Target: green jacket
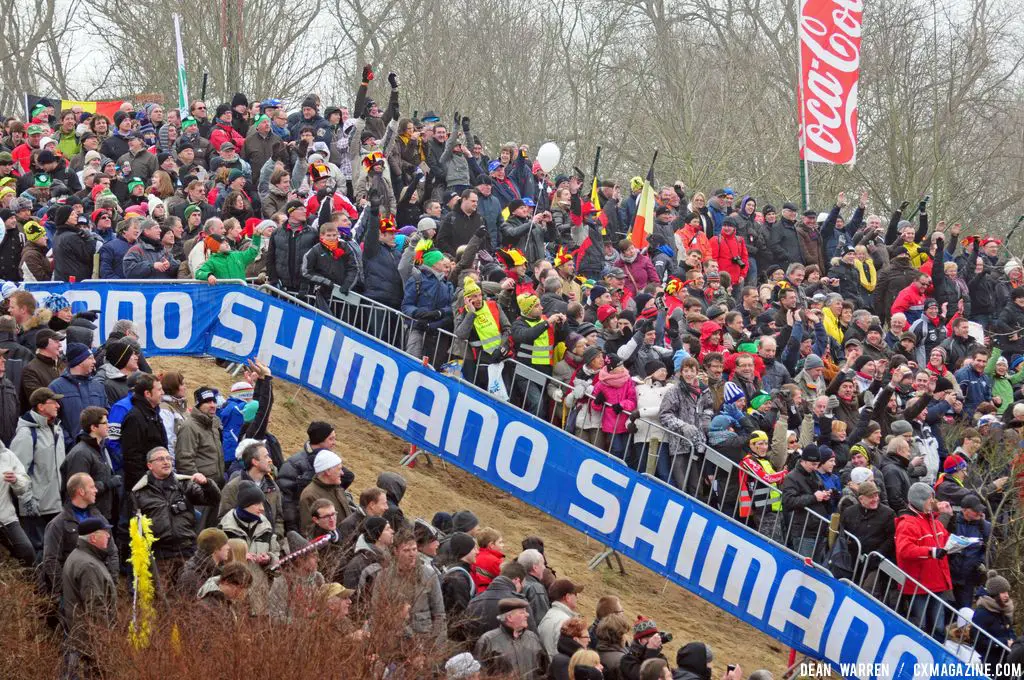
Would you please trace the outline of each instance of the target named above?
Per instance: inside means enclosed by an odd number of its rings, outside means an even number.
[[[63,133],[62,129],[52,136],[57,142],[57,149],[63,154],[66,159],[70,159],[77,155],[81,152],[81,144],[77,136],[74,131],[68,134]]]
[[[994,347],[985,368],[985,373],[992,378],[992,395],[1000,397],[1001,402],[996,411],[1001,415],[1014,401],[1014,386],[1024,380],[1024,370],[1019,370],[1015,373],[1008,373],[1006,377],[998,377],[995,373],[995,366],[1002,353],[1000,348]]]
[[[195,275],[195,279],[204,281],[212,274],[218,279],[245,279],[247,266],[254,261],[260,252],[261,237],[258,233],[253,235],[250,247],[243,251],[232,251],[225,253],[219,252],[211,254],[207,260],[197,271]]]

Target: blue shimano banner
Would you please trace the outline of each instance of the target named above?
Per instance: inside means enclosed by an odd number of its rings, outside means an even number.
[[[418,361],[328,317],[241,285],[129,282],[85,284],[32,284],[27,287],[40,295],[59,290],[72,301],[74,311],[99,310],[103,337],[118,319],[132,319],[139,328],[141,343],[149,355],[210,355],[238,362],[256,357],[269,365],[275,375],[296,383],[364,419],[445,459],[609,546],[798,651],[826,661],[849,677],[919,678],[985,677],[961,664],[938,643],[853,586],[835,580],[739,524],[658,481],[635,473],[617,460],[506,403],[495,400],[478,389],[424,367]]]

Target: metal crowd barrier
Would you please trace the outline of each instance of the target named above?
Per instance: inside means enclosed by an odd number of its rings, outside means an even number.
[[[859,579],[852,582],[924,632],[942,643],[946,641],[946,628],[959,618],[957,608],[924,586],[880,553],[873,552],[866,556],[865,563],[873,568],[864,568]],[[971,633],[968,640],[961,642],[961,647],[978,653],[982,661],[993,666],[1003,662],[1011,649],[972,622],[968,625]],[[922,592],[908,594],[903,591],[907,584]]]
[[[635,431],[614,435],[601,430],[605,414],[612,410],[616,418],[628,419],[627,412],[615,412],[613,403],[594,408],[589,389],[581,390],[521,363],[507,359],[504,368],[504,385],[510,403],[567,431],[577,439],[608,454],[637,472],[671,485],[704,504],[747,525],[779,546],[802,557],[817,569],[830,573],[827,563],[837,533],[828,518],[808,509],[798,521],[792,513],[772,507],[781,504],[781,490],[746,472],[751,502],[749,515],[741,518],[740,465],[706,444],[698,444],[648,419],[637,419]],[[840,528],[848,543],[855,567],[852,579],[841,579],[853,584],[940,642],[946,637],[941,621],[951,622],[958,614],[953,607],[929,591],[879,553],[864,555],[859,538]],[[313,295],[297,296],[263,284],[262,291],[327,314],[408,354],[414,319],[394,309],[356,293],[331,297],[328,310]],[[429,359],[434,368],[487,390],[486,365],[477,361],[471,375],[465,375],[460,364],[465,358],[467,345],[450,331],[439,329],[427,334],[427,341],[413,357]],[[984,655],[997,654],[992,663],[1002,660],[1010,649],[972,623],[973,650],[983,643]],[[892,593],[892,584],[915,583],[926,593],[908,596]],[[929,615],[936,608],[945,615],[941,618]],[[879,590],[882,578],[890,580],[883,591]],[[672,456],[673,445],[682,453]]]

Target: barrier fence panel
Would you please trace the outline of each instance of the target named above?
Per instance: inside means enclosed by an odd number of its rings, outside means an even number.
[[[576,439],[599,448],[633,470],[676,487],[701,503],[742,522],[784,550],[806,556],[818,570],[826,570],[829,547],[837,533],[826,518],[812,511],[795,514],[779,510],[780,491],[748,473],[745,490],[740,488],[740,465],[706,444],[695,442],[644,418],[621,432],[629,416],[614,404],[597,404],[581,386],[568,385],[526,364],[507,360],[504,365],[505,386],[510,402],[572,434]],[[877,553],[864,557],[856,537],[843,530],[842,534],[851,545],[855,567],[852,582],[936,639],[944,636],[943,624],[957,614],[952,607]],[[264,285],[258,290],[317,312],[331,315],[351,327],[362,330],[395,349],[409,354],[418,322],[398,311],[354,293],[333,298],[325,306],[313,296],[298,296]],[[433,366],[468,382],[488,384],[480,372],[487,372],[486,363],[467,363],[470,348],[448,331],[440,328],[413,357],[428,355]],[[990,662],[1003,659],[1009,649],[972,624],[973,647]],[[66,284],[39,284],[32,287],[39,292],[56,286],[89,305],[94,294],[86,286],[67,288]],[[131,293],[119,293],[119,303],[137,302]],[[908,582],[916,584],[917,592],[903,594]],[[114,321],[104,318],[104,325],[109,328]],[[94,281],[98,284],[124,282]],[[465,373],[457,368],[462,361]]]

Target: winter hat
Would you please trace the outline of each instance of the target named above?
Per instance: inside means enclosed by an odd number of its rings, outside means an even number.
[[[901,436],[905,434],[912,434],[913,430],[912,426],[907,420],[900,419],[893,422],[890,427],[890,432],[894,435]]]
[[[452,514],[442,511],[437,511],[432,518],[431,524],[443,534],[447,534],[451,533],[453,529],[452,522]]]
[[[108,342],[106,346],[106,361],[116,368],[121,369],[125,367],[134,353],[134,349],[130,343],[123,340]]]
[[[387,520],[382,517],[367,517],[364,521],[364,535],[368,542],[374,543],[378,540],[388,524]]]
[[[659,633],[656,622],[652,619],[639,615],[633,627],[633,637],[634,641],[639,641],[655,634]]]
[[[532,294],[524,293],[517,296],[516,301],[521,313],[525,316],[540,302],[538,297]]]
[[[1004,266],[1004,275],[1009,276],[1014,269],[1021,268],[1022,266],[1020,261],[1014,258],[1007,261]]]
[[[261,489],[254,483],[250,481],[243,481],[238,488],[236,507],[244,509],[252,505],[265,503],[266,499],[265,495]]]
[[[682,364],[685,360],[691,356],[686,350],[680,349],[675,352],[673,356],[673,364],[674,372],[677,373],[681,370]]]
[[[872,420],[867,423],[866,437],[874,433],[881,430],[881,425],[876,421]]]
[[[959,609],[955,627],[962,628],[969,626],[973,622],[974,610],[966,606]]]
[[[917,482],[910,486],[907,496],[908,503],[914,508],[922,512],[927,501],[933,497],[934,493],[932,489],[927,483]]]
[[[603,350],[599,347],[595,345],[587,348],[584,352],[582,356],[582,361],[584,365],[589,364],[595,358],[602,353]]]
[[[939,307],[937,300],[934,298],[926,298],[924,305],[924,309],[926,310],[931,307]]]
[[[590,334],[599,332],[595,325],[589,322],[585,322],[576,327],[576,333],[585,338]]]
[[[745,394],[742,388],[730,381],[725,383],[724,390],[724,402],[728,404],[735,404],[740,398],[745,398]]]
[[[468,652],[462,652],[447,660],[444,668],[446,680],[462,680],[474,677],[481,669],[481,664]]]
[[[815,354],[810,354],[805,358],[804,363],[804,369],[809,370],[819,368],[823,368],[824,364],[821,358]]]
[[[31,242],[36,242],[46,235],[45,229],[36,220],[29,220],[24,224],[23,229],[27,240]]]
[[[210,387],[201,387],[194,391],[194,400],[197,407],[206,402],[216,402],[219,396],[219,392],[215,389]]]
[[[469,554],[476,544],[475,539],[467,533],[460,531],[453,533],[449,541],[449,549],[452,556],[455,560],[459,560]]]
[[[859,485],[872,479],[873,477],[873,473],[871,469],[867,467],[856,467],[852,469],[850,476],[850,480],[855,484]]]
[[[475,514],[469,510],[460,510],[453,515],[452,520],[453,531],[469,533],[479,525],[479,521]]]
[[[342,464],[342,460],[335,452],[325,449],[318,452],[314,460],[314,470],[317,475]]]
[[[772,398],[767,392],[761,391],[754,396],[751,400],[751,405],[753,408],[758,409],[768,401]],[[836,422],[842,422],[840,421],[833,421]]]
[[[642,312],[647,304],[653,297],[652,295],[645,293],[639,293],[633,297],[635,305],[638,315]]]
[[[101,516],[91,516],[79,523],[78,530],[79,536],[86,536],[101,530],[109,530],[113,527]]]
[[[994,571],[989,571],[985,585],[985,589],[989,595],[996,596],[1002,593],[1008,593],[1010,590],[1010,585],[1008,581],[1005,577],[1001,576]]]
[[[72,368],[81,364],[91,356],[91,352],[86,345],[79,343],[68,343],[66,350],[67,368]]]
[[[234,108],[238,106],[243,106],[248,107],[249,103],[246,96],[242,93],[235,93],[231,101],[231,108]]]
[[[874,496],[880,494],[880,490],[874,481],[870,480],[859,484],[857,492],[858,496]]]
[[[817,445],[812,443],[803,448],[799,457],[801,461],[814,462],[821,462],[822,459]]]
[[[958,454],[952,454],[946,458],[943,464],[943,471],[946,473],[955,473],[955,472],[967,469],[968,465],[966,460]]]
[[[819,446],[819,453],[820,461],[824,463],[831,459],[835,458],[835,454],[834,450],[830,447],[826,445]]]
[[[522,199],[514,199],[508,204],[507,209],[510,215],[518,209],[526,205]]]
[[[335,429],[334,426],[322,421],[313,421],[307,428],[307,437],[310,443],[320,443],[325,441]]]
[[[769,441],[769,437],[764,431],[760,430],[754,430],[751,434],[749,439],[749,443],[752,444],[763,441],[765,442]]]
[[[243,407],[242,411],[244,424],[252,422],[255,418],[260,406],[259,402],[255,400],[251,400]]]
[[[645,375],[649,377],[661,369],[667,369],[663,361],[657,360],[653,360],[645,363],[644,368]]]
[[[215,552],[225,545],[229,539],[225,532],[218,528],[214,527],[209,527],[201,531],[197,538],[197,545],[201,551],[207,554],[211,554]]]
[[[595,303],[597,299],[603,295],[608,292],[607,288],[602,285],[598,284],[592,287],[590,293],[590,302],[592,306]]]
[[[249,382],[241,381],[233,384],[230,389],[231,397],[237,398],[246,401],[250,401],[253,397],[253,387]]]
[[[603,324],[610,318],[618,313],[615,307],[611,305],[602,305],[597,312],[597,318],[599,322]]]

